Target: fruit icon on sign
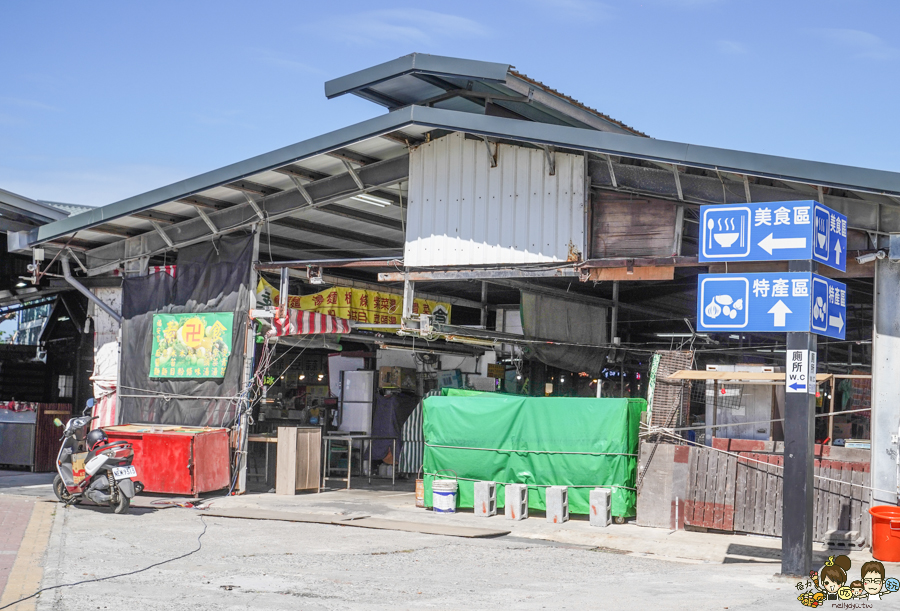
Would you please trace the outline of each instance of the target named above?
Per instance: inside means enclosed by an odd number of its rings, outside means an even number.
[[[824,321],[826,317],[826,308],[824,300],[821,296],[817,296],[814,304],[813,311],[813,315],[814,319],[820,320]]]
[[[734,300],[732,296],[726,294],[715,296],[711,302],[705,307],[705,312],[708,317],[714,319],[723,314],[731,319],[735,319],[739,311],[743,310],[743,299]]]

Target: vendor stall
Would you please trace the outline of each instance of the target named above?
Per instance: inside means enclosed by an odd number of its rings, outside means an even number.
[[[125,441],[133,444],[135,453],[133,463],[146,492],[192,495],[227,488],[230,484],[231,472],[229,463],[228,430],[223,428],[191,427],[156,425],[137,425],[131,424],[104,428],[111,441]]]

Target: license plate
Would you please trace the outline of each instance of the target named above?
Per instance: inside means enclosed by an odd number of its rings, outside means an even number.
[[[128,478],[132,478],[137,476],[136,468],[133,466],[127,466],[123,467],[114,467],[112,470],[114,478],[117,480]]]

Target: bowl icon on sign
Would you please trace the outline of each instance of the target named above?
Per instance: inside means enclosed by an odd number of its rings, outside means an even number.
[[[740,235],[739,233],[718,233],[713,235],[714,240],[721,246],[724,248],[728,248],[733,245]]]

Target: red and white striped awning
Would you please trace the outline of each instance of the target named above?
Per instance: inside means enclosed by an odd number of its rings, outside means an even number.
[[[267,337],[293,335],[326,334],[349,334],[351,329],[349,320],[308,311],[291,309],[286,317],[272,319],[272,329],[267,332]]]

